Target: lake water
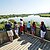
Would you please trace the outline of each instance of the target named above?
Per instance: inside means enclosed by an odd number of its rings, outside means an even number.
[[[23,17],[23,19],[25,22],[32,21],[30,20],[40,23],[42,21],[44,21],[45,25],[49,26],[50,28],[50,18],[48,17],[42,17],[31,15],[32,16],[24,17]],[[14,17],[15,18],[4,19],[0,19],[0,23],[2,21],[6,21],[12,19],[13,19],[18,22],[20,21],[20,18],[22,18],[22,17]]]

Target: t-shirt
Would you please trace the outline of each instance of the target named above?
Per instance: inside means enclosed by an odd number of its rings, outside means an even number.
[[[30,26],[30,23],[27,23],[27,28],[30,28],[31,24]]]
[[[34,29],[36,29],[36,25],[35,25],[31,27],[33,28],[32,29],[36,30]]]
[[[23,21],[20,21],[20,26],[23,26]]]
[[[46,30],[46,26],[44,25],[40,27],[41,29],[41,30],[45,32]]]
[[[17,29],[18,28],[18,24],[14,24],[14,29]]]
[[[5,27],[7,31],[12,29],[11,26],[12,25],[8,23],[4,25],[6,26]]]

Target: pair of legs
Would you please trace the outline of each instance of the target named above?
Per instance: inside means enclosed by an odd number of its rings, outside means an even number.
[[[12,30],[8,30],[10,31],[7,31],[9,39],[12,43],[13,40],[13,37],[14,35]]]
[[[43,42],[44,42],[44,37],[46,32],[45,32],[41,30],[41,37],[40,41]]]
[[[32,27],[31,31],[33,38],[35,35],[35,29],[33,28]]]
[[[30,28],[27,28],[27,33],[30,34],[31,30]]]
[[[16,37],[19,37],[18,33],[18,29],[16,29],[15,32]]]
[[[35,35],[35,31],[31,31],[33,38]]]
[[[13,36],[9,36],[10,43],[11,42],[13,41]]]

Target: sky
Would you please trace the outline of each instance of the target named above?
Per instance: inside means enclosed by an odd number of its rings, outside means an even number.
[[[0,15],[9,14],[32,14],[35,13],[33,14],[40,13],[45,13],[50,12],[50,0],[0,0]]]

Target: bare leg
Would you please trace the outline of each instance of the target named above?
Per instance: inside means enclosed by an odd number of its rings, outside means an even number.
[[[32,30],[32,35],[34,38],[34,32]]]
[[[44,41],[44,39],[43,41],[44,37],[41,37],[40,42],[43,43]]]
[[[13,36],[8,37],[10,38],[10,42],[14,41],[13,40]]]

